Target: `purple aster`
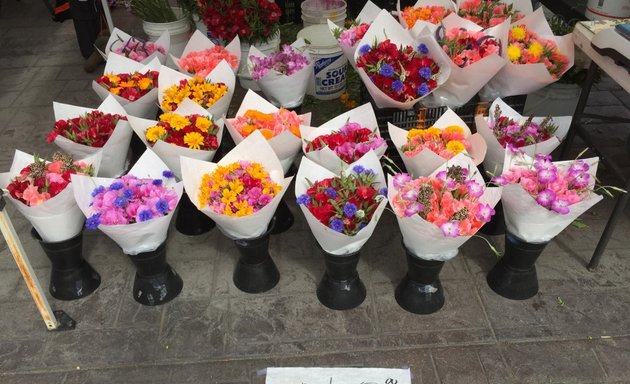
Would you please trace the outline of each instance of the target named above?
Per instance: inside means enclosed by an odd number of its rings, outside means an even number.
[[[118,190],[122,189],[124,185],[123,184],[122,182],[114,182],[109,186],[109,190]]]
[[[343,223],[341,219],[335,218],[330,223],[330,228],[337,232],[342,232],[343,230]]]
[[[378,194],[383,196],[387,196],[388,191],[387,187],[381,187],[383,188],[379,189]]]
[[[302,195],[298,196],[297,201],[298,204],[306,206],[310,204],[311,200],[310,196],[306,194],[300,194]]]
[[[124,208],[128,200],[121,196],[114,198],[114,206],[118,207],[119,208]]]
[[[337,196],[337,191],[333,188],[326,188],[325,190],[325,194],[331,198],[331,199],[335,199]]]
[[[350,202],[347,202],[343,208],[343,211],[346,216],[350,218],[354,216],[357,210],[357,206],[354,204]]]
[[[366,169],[361,165],[356,165],[351,169],[357,174],[361,174]]]
[[[448,237],[458,237],[459,235],[459,222],[457,221],[450,221],[452,222],[447,222],[439,226],[445,236]]]
[[[366,226],[367,226],[367,224],[363,222],[359,223],[359,224],[357,228],[357,232],[358,231],[362,229]]]
[[[165,199],[159,199],[157,203],[156,204],[156,210],[160,213],[164,215],[165,214],[169,211],[169,204],[167,200]]]
[[[417,48],[420,53],[424,55],[428,54],[429,50],[426,44],[422,43],[420,43]]]
[[[478,207],[478,211],[476,215],[479,219],[485,221],[483,222],[488,222],[490,221],[492,216],[496,213],[495,211],[490,205],[486,204],[479,204]]]
[[[397,92],[403,91],[402,90],[404,86],[403,82],[399,80],[395,80],[391,85],[393,90],[394,90]]]
[[[380,72],[380,74],[388,78],[393,76],[394,74],[394,69],[391,65],[387,64],[385,64],[381,67]]]
[[[154,186],[161,186],[163,184],[163,180],[161,179],[155,179],[151,181]]]
[[[423,96],[429,93],[430,91],[430,89],[427,83],[422,83],[417,89],[417,94],[421,96]]]
[[[99,194],[103,193],[105,191],[105,187],[103,186],[97,186],[99,187],[95,188],[91,194],[92,197],[96,197]]]
[[[173,172],[169,170],[166,170],[162,172],[163,177],[168,178],[166,179],[174,178],[174,174]]]
[[[536,200],[538,204],[544,207],[549,208],[553,202],[556,198],[556,195],[552,190],[548,189],[544,189],[544,190],[540,192]]]
[[[419,75],[423,78],[427,80],[430,79],[430,78],[432,74],[431,68],[427,66],[423,67],[419,70]]]
[[[138,214],[138,219],[141,223],[142,222],[149,220],[153,218],[153,214],[151,210],[148,210],[147,209],[140,211]]]
[[[100,213],[98,214],[92,215],[91,217],[87,218],[85,225],[85,227],[91,230],[93,230],[97,229],[100,223]]]
[[[364,44],[359,48],[359,52],[362,56],[363,55],[367,53],[371,50],[371,48],[369,44]]]
[[[551,209],[556,212],[560,214],[564,215],[569,213],[569,207],[568,209],[569,204],[568,201],[561,199],[555,199],[551,204]]]
[[[134,195],[132,190],[128,189],[125,189],[123,192],[123,197],[129,200],[130,199],[132,199]]]

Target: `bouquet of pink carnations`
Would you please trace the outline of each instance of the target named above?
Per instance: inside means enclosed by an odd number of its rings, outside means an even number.
[[[155,42],[142,40],[132,36],[117,28],[114,28],[105,47],[105,52],[99,51],[106,61],[110,52],[123,56],[146,65],[155,58],[159,60],[161,64],[164,64],[170,47],[170,34],[165,30]]]
[[[537,154],[549,154],[558,147],[568,132],[571,125],[572,116],[543,117],[525,117],[521,115],[500,99],[496,99],[489,108],[489,116],[475,115],[475,124],[478,132],[484,139],[487,144],[488,149],[484,162],[484,167],[486,171],[496,174],[502,170],[505,156],[505,148],[511,148],[523,152],[532,158]]]
[[[238,35],[228,44],[224,47],[214,44],[208,37],[197,29],[192,35],[186,45],[180,58],[170,55],[173,61],[181,72],[204,78],[214,69],[221,60],[225,60],[236,74],[241,58],[240,41]]]
[[[508,1],[498,0],[458,0],[458,15],[473,22],[483,28],[496,26],[506,21],[510,23],[516,22],[532,12],[532,6],[530,0],[512,0]]]

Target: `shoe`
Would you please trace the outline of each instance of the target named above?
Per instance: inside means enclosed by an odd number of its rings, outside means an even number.
[[[102,56],[98,51],[94,50],[92,53],[86,60],[83,67],[85,72],[87,73],[91,73],[95,71],[95,70],[100,64],[104,62],[104,60]]]

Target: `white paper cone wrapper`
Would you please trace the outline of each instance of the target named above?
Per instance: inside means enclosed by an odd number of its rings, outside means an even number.
[[[192,75],[179,65],[180,60],[193,52],[198,52],[213,48],[216,45],[205,35],[200,30],[196,30],[191,36],[183,51],[181,57],[177,57],[171,54],[171,58],[180,72],[188,75]],[[240,64],[241,57],[240,40],[238,34],[225,48],[229,53],[237,57]],[[235,74],[239,67],[237,64],[236,69],[233,70]]]
[[[406,247],[416,256],[422,259],[444,261],[454,257],[458,252],[458,248],[473,236],[446,237],[438,226],[423,219],[418,214],[410,217],[401,217],[395,214],[403,237],[403,241]],[[430,176],[434,176],[439,172],[447,169],[448,166],[457,165],[468,168],[470,172],[474,173],[473,179],[483,185],[483,179],[469,157],[460,153],[434,171]],[[479,201],[494,207],[498,202],[501,197],[501,188],[493,187],[485,189],[484,193],[479,199]],[[390,174],[388,177],[388,197],[391,202],[398,191],[394,186],[393,178]]]
[[[408,131],[397,127],[390,123],[388,123],[389,134],[391,139],[402,159],[408,171],[413,177],[426,176],[430,174],[443,164],[448,160],[429,150],[425,149],[411,158],[404,154],[401,149],[407,142],[407,137]],[[479,133],[472,134],[469,127],[466,124],[456,113],[449,108],[443,114],[433,125],[433,127],[443,130],[449,126],[454,125],[462,127],[464,131],[464,135],[470,144],[470,151],[463,151],[468,156],[470,156],[472,161],[475,166],[480,164],[483,160],[486,154],[487,147],[485,142]]]
[[[69,183],[64,190],[54,197],[36,206],[28,206],[20,201],[6,194],[8,198],[37,231],[43,241],[50,242],[65,241],[79,234],[83,228],[84,218],[74,199],[73,190],[73,183]],[[18,175],[23,168],[34,162],[34,156],[16,149],[13,162],[9,172],[0,175],[0,188],[6,188],[12,179]],[[100,152],[80,160],[88,164],[92,164],[97,171],[101,161]]]
[[[153,251],[166,240],[167,233],[170,222],[173,216],[171,211],[168,215],[136,223],[124,225],[105,225],[101,224],[98,228],[118,244],[126,255],[135,255],[142,252]],[[74,196],[79,207],[85,216],[90,218],[94,213],[89,206],[93,199],[91,194],[94,189],[101,185],[107,187],[112,184],[114,180],[110,178],[94,178],[72,174],[72,181],[74,185]],[[139,178],[148,178],[163,179],[162,172],[168,169],[156,154],[148,148],[128,173]],[[177,193],[179,202],[183,192],[183,182],[164,184],[173,188]]]
[[[427,21],[417,20],[413,27],[411,30],[401,15],[403,10],[400,6],[400,0],[397,0],[397,9],[400,23],[405,29],[409,30],[409,33],[414,37],[419,36],[425,28],[429,29],[433,34],[438,26]],[[455,5],[452,1],[448,0],[418,0],[413,7],[416,8],[420,7],[433,6],[440,6],[449,9],[456,13]]]
[[[489,123],[494,122],[494,111],[497,105],[500,107],[502,116],[506,116],[518,122],[526,121],[527,117],[522,116],[499,98],[494,101],[489,110],[488,118],[481,115],[474,116],[477,130],[487,144],[488,150],[483,163],[485,170],[497,175],[503,168],[503,163],[505,155],[505,150],[498,141],[492,130],[489,127]],[[536,144],[529,145],[518,148],[530,157],[535,157],[536,154],[550,154],[553,150],[559,146],[561,142],[566,136],[571,125],[572,116],[559,116],[553,118],[553,123],[557,125],[557,129],[554,136],[549,139]],[[541,123],[546,117],[534,117],[532,122],[537,123]]]
[[[539,205],[534,198],[525,191],[520,185],[511,184],[503,187],[502,201],[505,221],[508,231],[522,240],[532,243],[541,243],[550,241],[582,214],[604,198],[593,192],[583,201],[569,206],[569,214],[563,215],[549,210]],[[595,181],[595,177],[599,160],[597,157],[596,158],[583,159],[590,167],[588,172],[591,176],[592,185]],[[508,170],[515,158],[510,152],[506,150],[506,157],[504,167],[504,172]],[[567,169],[574,161],[553,162],[559,169]],[[518,156],[519,161],[530,163],[533,161],[528,155]]]
[[[201,211],[216,222],[222,232],[227,236],[233,239],[249,239],[258,237],[267,231],[268,226],[277,207],[293,177],[285,178],[280,162],[267,141],[260,132],[255,131],[246,138],[227,154],[217,163],[212,163],[194,159],[182,157],[181,160],[183,180],[186,192],[194,205],[200,208],[199,191],[203,174],[211,174],[219,165],[224,166],[242,160],[260,163],[269,174],[271,179],[283,187],[281,191],[274,197],[270,203],[258,211],[250,215],[241,217],[233,217],[216,213],[206,206]]]
[[[307,152],[307,142],[313,142],[317,137],[339,131],[347,122],[356,123],[375,132],[375,136],[380,137],[380,133],[377,120],[371,103],[367,103],[340,115],[330,120],[319,127],[313,127],[305,125],[300,126],[300,130],[302,138],[302,148],[306,157],[334,173],[339,174],[343,168],[347,168],[349,164],[345,163],[334,151],[327,147],[314,151]],[[377,158],[382,158],[388,146],[384,145],[375,152]]]
[[[554,79],[549,73],[543,63],[531,64],[512,64],[507,58],[507,49],[504,49],[504,56],[508,62],[488,83],[483,89],[481,93],[485,99],[493,99],[497,97],[504,97],[523,94],[528,94],[540,89],[558,80],[564,72]],[[545,18],[542,7],[539,7],[536,11],[515,23],[510,26],[525,24],[529,30],[537,34],[541,38],[555,41],[560,52],[568,57],[569,61],[567,66],[565,72],[573,66],[574,62],[574,46],[572,35],[568,34],[563,36],[554,36]]]
[[[252,90],[248,90],[236,114],[236,117],[230,119],[226,119],[226,128],[232,138],[237,145],[245,139],[232,124],[235,119],[242,116],[249,110],[256,110],[265,113],[276,113],[279,109]],[[285,173],[287,172],[300,149],[302,140],[289,131],[286,131],[268,140],[269,144],[280,161]],[[311,117],[311,112],[304,114],[298,116],[302,119],[304,125],[310,125]]]
[[[223,60],[206,76],[206,80],[215,83],[224,83],[227,87],[227,93],[207,109],[208,113],[217,118],[221,118],[225,116],[229,107],[235,88],[235,75],[228,63]],[[158,102],[161,103],[164,97],[164,90],[178,83],[182,80],[190,80],[192,77],[169,68],[163,65],[160,70],[158,93]]]
[[[129,40],[133,38],[137,41],[141,41],[142,40],[136,39],[127,33],[115,27],[114,28],[106,45],[104,52],[96,48],[106,61],[110,52],[116,49],[124,47]],[[166,29],[154,43],[159,46],[164,48],[165,52],[164,54],[158,51],[155,52],[138,62],[142,64],[148,64],[155,58],[157,58],[161,64],[164,64],[170,47],[170,35]]]
[[[369,240],[387,204],[387,199],[383,196],[369,223],[354,236],[349,236],[335,231],[319,222],[305,206],[299,205],[314,236],[324,251],[336,255],[347,255],[359,251],[364,244]],[[306,192],[308,188],[307,179],[314,182],[328,178],[339,176],[305,157],[301,162],[296,178],[295,196],[297,197]],[[377,173],[378,177],[377,183],[375,187],[377,190],[385,186],[383,173],[378,159],[373,152],[369,152],[354,164],[361,164],[367,169],[372,169]],[[353,173],[350,167],[347,172]]]
[[[146,140],[145,134],[147,129],[157,124],[157,121],[132,117],[130,115],[129,120],[132,129],[145,144],[154,151],[180,181],[182,179],[181,170],[180,157],[188,157],[205,161],[211,161],[216,153],[216,150],[198,150],[176,145],[159,140],[152,145]],[[191,100],[185,99],[173,113],[185,116],[196,114],[204,116],[212,120],[212,116],[203,108]],[[220,119],[213,122],[218,126],[217,141],[220,145],[223,132],[224,120]]]
[[[117,95],[113,95],[106,89],[93,80],[92,87],[101,100],[105,100],[109,95],[113,96],[129,115],[148,118],[155,116],[157,109],[157,103],[156,103],[158,92],[156,87],[135,101],[130,101]],[[109,53],[104,72],[106,74],[135,73],[133,72],[145,73],[150,70],[160,71],[160,62],[156,57],[146,65],[114,53]]]
[[[126,158],[133,132],[130,127],[128,121],[123,120],[119,120],[112,134],[103,147],[99,148],[77,143],[60,135],[55,138],[54,142],[62,151],[72,155],[75,160],[81,159],[99,152],[102,153],[102,160],[101,165],[98,171],[98,176],[107,177],[116,177],[122,174],[126,167]],[[97,110],[106,113],[127,116],[125,109],[120,105],[111,94],[101,104],[98,108],[92,109],[74,106],[72,105],[53,102],[53,108],[56,121],[74,118]]]
[[[451,70],[450,75],[445,84],[434,91],[432,95],[432,103],[439,105],[445,105],[451,107],[458,107],[465,104],[476,95],[479,90],[489,82],[501,69],[507,63],[504,58],[497,53],[487,56],[476,62],[463,68],[459,67],[450,59],[449,64]],[[451,14],[442,21],[446,31],[456,28],[464,28],[470,31],[480,31],[482,28],[471,22],[460,17],[455,14]],[[494,37],[499,43],[507,41],[509,28],[509,21],[506,20],[501,24],[495,27],[489,28],[483,32],[487,35]]]
[[[302,51],[301,54],[307,57],[309,64],[290,76],[285,75],[275,70],[271,70],[262,77],[257,82],[264,94],[274,105],[287,108],[291,108],[301,105],[303,101],[310,76],[312,75],[314,62],[305,47],[305,43],[303,39],[299,39],[290,45],[297,51]],[[248,60],[250,71],[252,73],[253,64],[250,58],[252,56],[263,58],[268,56],[252,45],[249,51]]]
[[[437,43],[431,34],[427,30],[420,36],[413,40],[409,34],[389,13],[387,10],[382,10],[373,22],[364,36],[358,43],[358,48],[366,44],[372,46],[374,41],[381,42],[388,39],[393,43],[399,46],[410,46],[415,49],[421,43],[425,43],[429,50],[428,57],[432,58],[440,68],[437,80],[438,87],[445,83],[450,74],[449,59]],[[401,102],[393,99],[378,88],[370,79],[366,72],[358,67],[357,71],[368,91],[379,108],[389,108],[410,109],[420,100],[427,95],[405,102]],[[355,53],[355,63],[360,55],[359,49]]]

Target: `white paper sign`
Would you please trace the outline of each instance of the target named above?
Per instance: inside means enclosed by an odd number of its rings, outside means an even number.
[[[297,367],[283,368],[271,367],[267,369],[266,384],[375,384],[411,384],[411,377],[409,369],[369,368],[311,368]]]

